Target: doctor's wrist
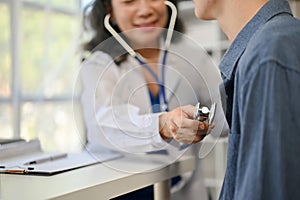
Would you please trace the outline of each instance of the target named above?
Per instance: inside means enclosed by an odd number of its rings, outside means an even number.
[[[166,113],[164,113],[160,115],[159,118],[159,133],[161,137],[165,140],[168,140],[173,138],[172,134],[169,131],[168,133],[167,126],[167,118]]]

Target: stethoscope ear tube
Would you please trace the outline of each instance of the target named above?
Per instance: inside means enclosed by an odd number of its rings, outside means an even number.
[[[159,77],[158,77],[142,58],[142,57],[135,52],[129,45],[114,29],[110,24],[109,22],[111,15],[107,14],[104,19],[104,25],[105,27],[126,51],[133,57],[144,67],[145,67],[154,78],[160,87],[159,94],[161,104],[162,102],[162,107],[164,111],[168,111],[168,104],[165,93],[164,79],[164,75],[166,59],[169,46],[170,46],[174,28],[177,16],[177,10],[175,5],[169,1],[165,1],[165,4],[170,7],[171,11],[172,11],[171,15],[167,34],[164,47],[164,54],[162,62],[162,80],[160,81]]]
[[[107,14],[104,19],[104,25],[105,27],[113,36],[125,49],[131,56],[136,57],[137,55],[136,53],[128,44],[114,29],[110,24],[109,21],[111,14]],[[165,4],[170,7],[172,11],[170,21],[166,38],[165,43],[165,50],[168,50],[169,47],[171,42],[172,37],[175,24],[177,15],[177,9],[175,5],[171,2],[169,1],[165,1]]]
[[[136,53],[128,44],[114,29],[111,25],[110,26],[109,20],[111,16],[111,14],[107,14],[104,19],[104,25],[105,27],[113,36],[120,44],[120,45],[124,47],[125,49],[131,56],[136,57],[137,55]]]
[[[174,28],[175,26],[177,15],[177,9],[175,5],[171,2],[169,1],[165,1],[165,4],[170,7],[172,11],[169,25],[168,30],[168,31],[165,43],[165,49],[167,50],[169,48],[171,41],[173,33]]]

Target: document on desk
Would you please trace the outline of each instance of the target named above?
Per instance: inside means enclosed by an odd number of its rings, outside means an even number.
[[[105,149],[100,152],[94,152],[84,151],[76,153],[46,153],[38,150],[40,148],[34,147],[39,151],[28,151],[27,153],[18,155],[18,156],[0,158],[0,173],[20,174],[37,175],[52,175],[83,167],[98,163],[104,162],[109,160],[116,159],[122,156],[121,154]],[[31,147],[24,147],[21,149],[28,149],[32,150],[32,146],[37,146],[37,142],[34,142],[34,145],[30,143]],[[1,147],[0,149],[0,155],[2,154]],[[7,153],[8,151],[7,149],[3,150]],[[10,152],[13,149],[8,148]]]

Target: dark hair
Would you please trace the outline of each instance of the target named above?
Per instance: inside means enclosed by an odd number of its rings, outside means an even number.
[[[89,52],[94,52],[100,50],[107,53],[112,56],[116,64],[120,64],[122,61],[126,60],[127,54],[121,45],[113,38],[111,40],[109,44],[105,45],[97,46],[101,43],[112,36],[109,31],[108,32],[104,26],[104,18],[107,13],[111,11],[111,0],[94,0],[93,2],[85,7],[83,15],[83,20],[84,30],[87,31],[93,30],[93,36],[91,40],[82,44],[82,49]],[[184,29],[183,24],[179,18],[177,17],[175,25],[174,30],[182,33]],[[115,30],[119,33],[121,32],[119,28],[116,24],[112,24]],[[177,0],[170,0],[174,4],[177,8]],[[169,7],[168,8],[169,16],[171,15],[171,11]],[[168,22],[165,28],[167,28],[169,23],[170,17],[169,17]]]

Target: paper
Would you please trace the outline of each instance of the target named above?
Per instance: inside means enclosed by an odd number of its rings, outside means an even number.
[[[20,140],[22,141],[17,141],[9,143],[3,144],[0,147],[0,162],[5,159],[14,158],[21,155],[34,154],[32,153],[42,152],[39,140],[34,140],[27,142],[24,140]]]
[[[27,147],[22,147],[22,145],[14,146],[14,148],[25,150],[29,150],[24,154],[20,153],[22,151],[18,150],[19,154],[17,157],[12,151],[13,148],[0,149],[0,155],[3,155],[2,150],[8,153],[14,154],[15,156],[11,157],[7,155],[3,157],[6,159],[0,159],[0,173],[26,174],[43,175],[51,175],[63,172],[106,161],[118,158],[122,156],[121,154],[108,150],[104,150],[100,152],[92,153],[87,151],[83,151],[78,153],[43,153],[39,147],[39,142],[36,141],[29,144],[22,144]],[[37,151],[32,151],[34,149]],[[37,161],[39,162],[32,162]]]

